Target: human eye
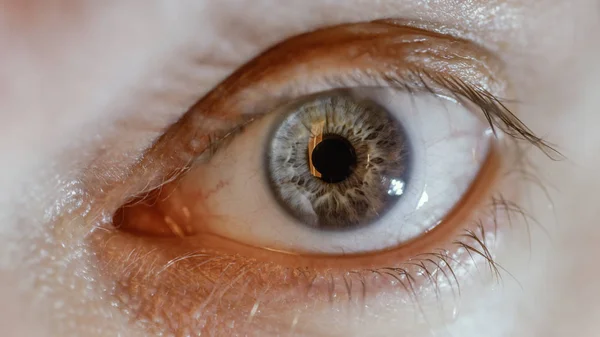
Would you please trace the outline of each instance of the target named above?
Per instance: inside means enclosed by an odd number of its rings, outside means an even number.
[[[290,38],[249,61],[194,105],[180,120],[167,129],[143,155],[123,183],[103,193],[122,196],[122,201],[103,209],[97,229],[91,236],[103,274],[114,283],[113,291],[117,304],[153,329],[182,335],[197,330],[243,333],[254,330],[277,335],[293,329],[309,329],[306,322],[319,319],[315,313],[361,317],[367,311],[391,306],[419,314],[429,322],[438,311],[422,307],[433,298],[440,302],[456,299],[462,284],[484,283],[500,275],[493,253],[515,215],[527,217],[518,204],[523,191],[518,183],[526,169],[522,159],[522,149],[533,144],[551,156],[556,153],[528,129],[499,99],[511,91],[501,74],[501,62],[487,51],[467,41],[386,21],[336,26]],[[348,328],[338,324],[332,331]]]

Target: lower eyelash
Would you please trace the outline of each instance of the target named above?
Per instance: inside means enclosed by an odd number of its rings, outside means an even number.
[[[92,234],[92,242],[96,247],[101,270],[117,283],[107,286],[118,300],[119,305],[132,314],[136,321],[155,331],[184,334],[186,329],[208,329],[219,332],[232,331],[227,324],[233,324],[241,331],[247,331],[251,328],[264,328],[270,314],[305,303],[317,305],[365,308],[374,297],[387,294],[427,319],[427,312],[422,307],[430,298],[441,304],[448,295],[452,300],[450,306],[457,306],[464,289],[464,281],[485,280],[501,284],[508,273],[495,259],[494,252],[499,229],[518,221],[527,227],[536,222],[525,210],[508,196],[500,192],[491,196],[477,217],[456,234],[456,239],[444,246],[414,256],[407,260],[377,266],[352,269],[302,267],[302,259],[293,267],[250,259],[241,254],[226,254],[208,249],[191,249],[179,247],[179,253],[172,251],[173,242],[167,239],[149,240],[145,238],[123,237],[123,233],[108,233],[102,230]],[[503,183],[513,179],[536,184],[539,180],[528,165],[522,145],[513,140],[510,144],[519,150],[501,177]],[[288,333],[294,317],[291,321],[269,323],[276,333]],[[112,238],[127,244],[106,245]],[[235,321],[240,317],[244,317],[243,321]]]
[[[407,261],[394,266],[388,266],[369,269],[362,269],[343,272],[340,274],[330,271],[324,274],[316,274],[311,277],[306,277],[310,287],[317,282],[323,282],[328,285],[321,287],[328,290],[327,294],[322,296],[333,298],[336,287],[344,289],[349,302],[358,301],[363,304],[371,286],[377,287],[376,283],[395,281],[395,287],[401,288],[405,293],[406,302],[418,306],[426,298],[427,294],[433,294],[438,300],[443,292],[450,292],[456,301],[461,293],[461,275],[473,273],[472,266],[482,266],[494,282],[501,283],[503,279],[503,274],[508,273],[501,265],[496,262],[492,252],[493,239],[487,238],[485,225],[478,221],[474,229],[465,229],[450,246],[455,248],[437,249],[426,253],[422,253]],[[497,214],[502,213],[504,217],[518,216],[524,219],[527,227],[529,218],[520,206],[505,199],[501,195],[493,198],[489,208],[493,210],[493,217],[501,217]],[[468,259],[454,256],[449,252],[460,250],[467,255]],[[333,281],[340,278],[344,281],[343,287]],[[484,271],[476,268],[476,272],[482,273]],[[361,298],[357,300],[357,292]],[[306,270],[301,272],[306,275]],[[493,225],[498,226],[498,222]]]

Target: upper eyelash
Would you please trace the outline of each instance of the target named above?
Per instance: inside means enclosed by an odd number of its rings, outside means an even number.
[[[464,97],[478,106],[488,122],[492,131],[496,134],[496,128],[500,129],[503,133],[513,138],[527,141],[543,152],[550,158],[554,160],[559,160],[564,157],[555,147],[537,135],[528,127],[513,113],[504,105],[501,100],[486,90],[477,86],[467,83],[456,77],[452,76],[443,77],[445,76],[427,74],[430,79],[444,86],[454,93],[457,99]]]
[[[484,88],[478,86],[451,75],[441,75],[414,68],[405,79],[384,75],[380,76],[390,87],[413,93],[417,90],[423,90],[435,95],[448,94],[464,105],[466,100],[476,105],[487,121],[494,135],[498,136],[497,130],[501,131],[506,136],[525,141],[535,146],[553,160],[560,160],[565,157],[551,144],[537,135],[526,125],[497,97]],[[209,141],[207,146],[199,155],[210,149],[210,154],[214,154],[228,138],[243,130],[245,126],[254,121],[257,117],[252,115],[224,135],[209,135]],[[346,79],[331,79],[332,87],[347,85]]]

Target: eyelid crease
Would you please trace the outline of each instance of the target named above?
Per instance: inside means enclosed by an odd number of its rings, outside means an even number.
[[[390,80],[397,88],[426,90],[437,87],[435,82],[423,83],[430,75],[437,74],[459,78],[469,87],[480,87],[489,92],[501,92],[507,84],[494,78],[500,71],[499,63],[493,55],[467,41],[418,29],[379,22],[368,22],[331,27],[293,37],[269,49],[240,68],[199,101],[177,122],[170,127],[142,156],[130,170],[138,173],[123,177],[128,182],[117,187],[93,186],[98,191],[90,191],[90,195],[109,194],[126,199],[155,188],[177,177],[204,151],[211,147],[212,140],[220,138],[243,123],[251,113],[267,113],[282,103],[312,92],[327,90],[352,83],[356,86],[389,85]]]
[[[452,97],[463,103],[472,103],[481,111],[494,130],[499,129],[509,136],[520,138],[532,143],[553,158],[560,158],[560,154],[525,126],[492,92],[504,92],[507,84],[497,79],[501,66],[493,55],[470,42],[414,28],[399,26],[386,22],[369,22],[327,28],[288,39],[266,51],[240,68],[192,107],[183,117],[162,135],[131,170],[144,173],[130,178],[127,184],[110,193],[129,198],[171,181],[184,172],[204,151],[212,149],[232,131],[237,129],[254,117],[271,111],[281,104],[311,93],[347,86],[390,86],[408,91],[422,90]],[[312,73],[312,69],[318,69],[318,73]]]

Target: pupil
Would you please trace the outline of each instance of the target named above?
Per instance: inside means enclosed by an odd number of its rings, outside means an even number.
[[[355,167],[357,159],[355,149],[347,139],[337,135],[326,135],[323,139],[314,149],[311,157],[313,166],[321,175],[322,180],[329,183],[335,183],[343,181],[351,175]]]

